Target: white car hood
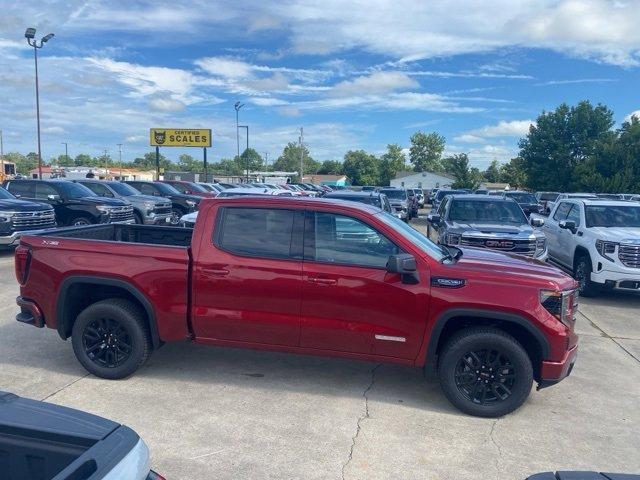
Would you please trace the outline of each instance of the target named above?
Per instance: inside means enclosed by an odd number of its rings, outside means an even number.
[[[636,227],[592,227],[588,230],[600,239],[621,243],[625,243],[640,244],[640,228]]]

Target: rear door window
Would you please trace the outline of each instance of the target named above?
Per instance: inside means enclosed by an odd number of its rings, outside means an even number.
[[[134,187],[135,188],[139,190],[142,194],[147,195],[157,195],[157,193],[155,189],[152,185],[142,183],[144,184],[133,185]]]
[[[8,190],[13,194],[21,197],[28,198],[35,198],[35,182],[24,182],[20,181],[16,182],[9,182],[9,186]]]
[[[222,209],[221,218],[216,229],[216,234],[213,242],[221,249],[238,255],[271,258],[287,259],[292,257],[292,238],[295,211],[291,210],[258,208],[229,207]]]
[[[45,183],[36,183],[36,199],[41,200],[48,200],[49,195],[58,195],[58,191],[52,186]]]

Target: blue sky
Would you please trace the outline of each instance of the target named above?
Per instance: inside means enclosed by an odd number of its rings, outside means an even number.
[[[212,128],[215,145],[208,158],[214,160],[235,154],[235,101],[244,102],[239,123],[250,125],[250,145],[274,160],[288,141],[297,141],[298,128],[304,125],[306,142],[314,159],[340,159],[348,149],[363,149],[380,154],[389,142],[408,147],[410,135],[417,130],[436,131],[447,137],[447,153],[469,152],[472,164],[484,169],[493,158],[503,162],[517,153],[517,142],[543,109],[552,109],[562,102],[573,104],[583,99],[605,103],[614,110],[617,123],[639,110],[638,77],[640,70],[640,10],[638,1],[577,0],[411,1],[305,1],[273,2],[246,1],[220,2],[193,0],[186,2],[140,1],[42,1],[37,4],[0,0],[0,128],[4,134],[5,151],[35,151],[35,108],[32,52],[22,37],[26,26],[36,26],[39,35],[52,31],[57,35],[40,52],[43,155],[46,159],[64,152],[63,142],[68,142],[71,156],[80,152],[98,155],[106,148],[115,159],[118,143],[123,143],[123,159],[130,159],[147,151],[149,127]],[[163,149],[172,160],[185,151],[200,156],[197,150]]]

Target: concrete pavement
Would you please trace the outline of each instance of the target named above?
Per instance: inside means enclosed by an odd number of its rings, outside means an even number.
[[[131,426],[151,447],[154,467],[170,479],[210,478],[297,479],[522,479],[536,471],[582,469],[640,473],[638,434],[640,423],[640,322],[640,296],[612,294],[596,299],[582,299],[577,325],[581,338],[579,360],[570,378],[554,387],[533,393],[527,403],[517,412],[499,420],[478,419],[461,414],[449,405],[436,383],[424,381],[419,371],[409,368],[352,361],[210,347],[188,344],[169,344],[154,354],[139,373],[123,381],[107,381],[87,375],[74,358],[70,342],[62,342],[54,331],[33,328],[14,322],[16,290],[11,255],[0,253],[0,389],[92,412]]]

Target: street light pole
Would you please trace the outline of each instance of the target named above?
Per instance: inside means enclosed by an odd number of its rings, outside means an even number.
[[[247,125],[239,125],[238,128],[242,128],[246,129],[246,147],[245,152],[248,151],[249,145],[249,126]],[[249,180],[249,175],[250,159],[248,154],[247,153],[246,170],[246,182],[250,181]]]
[[[0,130],[0,180],[4,180],[6,172],[5,171],[4,161],[3,142],[3,137],[2,130]]]
[[[36,28],[27,28],[25,32],[25,37],[27,40],[28,44],[34,48],[35,73],[36,93],[37,126],[37,139],[38,163],[39,179],[42,179],[42,165],[41,144],[40,121],[39,94],[38,62],[37,50],[42,48],[44,44],[54,37],[53,32],[41,38],[39,45],[35,38]]]
[[[65,162],[67,163],[69,162],[68,151],[68,143],[66,142],[61,142],[65,147]]]
[[[234,104],[234,106],[236,113],[236,127],[237,147],[237,155],[238,159],[240,157],[239,148],[239,124],[238,126],[239,120],[239,110],[245,105],[238,101]]]

